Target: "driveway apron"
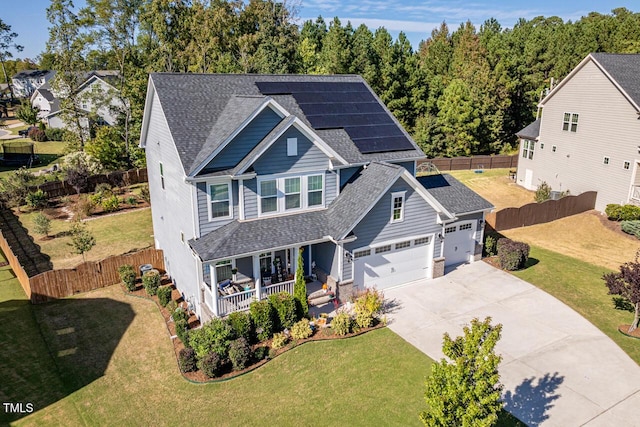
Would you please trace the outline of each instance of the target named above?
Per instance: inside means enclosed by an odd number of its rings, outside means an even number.
[[[490,315],[495,323],[503,324],[502,337],[496,349],[503,359],[499,369],[504,388],[503,395],[506,409],[529,426],[640,426],[637,410],[640,405],[640,367],[609,338],[589,322],[563,303],[532,285],[481,261],[461,266],[442,277],[431,280],[421,280],[385,291],[385,296],[392,304],[390,328],[400,336],[432,358],[438,360],[444,357],[441,350],[443,333],[447,332],[453,337],[462,335],[462,328],[474,317],[482,319]]]

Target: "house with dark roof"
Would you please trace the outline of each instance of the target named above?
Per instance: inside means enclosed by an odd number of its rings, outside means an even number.
[[[50,70],[22,70],[12,77],[12,85],[14,93],[14,96],[21,98],[27,98],[31,96],[34,91],[49,81],[55,76],[55,72]]]
[[[164,253],[166,269],[177,287],[204,319],[246,309],[252,301],[280,291],[292,292],[297,259],[302,256],[304,274],[325,282],[344,300],[354,291],[375,286],[380,289],[443,275],[445,266],[474,261],[480,257],[485,213],[494,207],[449,175],[416,178],[416,162],[425,155],[361,77],[355,76],[157,74],[150,75],[140,143],[146,149],[155,243]]]
[[[544,97],[539,106],[543,112],[540,118],[517,133],[520,143],[520,156],[517,173],[517,183],[533,191],[544,181],[555,191],[577,194],[587,191],[597,191],[596,210],[604,211],[607,204],[640,204],[640,119],[640,54],[623,54],[591,53]]]

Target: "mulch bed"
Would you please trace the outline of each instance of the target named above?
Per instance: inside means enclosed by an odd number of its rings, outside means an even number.
[[[121,201],[119,208],[117,210],[108,212],[103,210],[100,204],[96,205],[90,216],[84,219],[91,219],[126,211],[143,208],[147,208],[151,205],[132,192],[128,190],[115,193]],[[57,198],[50,201],[49,207],[45,208],[44,212],[49,218],[54,219],[67,221],[72,219],[73,210],[78,200],[79,196],[75,194],[73,195],[65,196],[66,199],[63,204],[63,198]],[[136,198],[136,204],[127,204],[126,199],[132,196]]]
[[[130,292],[122,285],[124,292],[130,295],[151,300],[155,302],[163,317],[174,347],[174,353],[177,365],[179,353],[185,347],[181,340],[176,336],[175,323],[170,319],[171,313],[166,308],[161,306],[157,296],[149,296],[146,292],[141,283],[137,283],[137,287],[134,291]],[[300,345],[310,342],[340,339],[345,339],[361,335],[370,331],[385,327],[386,326],[381,322],[371,327],[360,330],[347,335],[341,336],[334,334],[330,328],[324,328],[316,329],[310,338],[289,342],[287,346],[277,350],[276,357]],[[181,373],[183,377],[189,381],[197,383],[204,383],[226,381],[250,372],[274,359],[263,359],[249,366],[243,370],[229,372],[219,377],[214,378],[210,378],[200,371]],[[183,299],[179,291],[173,286],[168,278],[163,276],[161,286],[171,284],[173,290],[172,295],[172,300],[176,301],[180,307],[186,308],[186,303]],[[200,322],[194,313],[189,319],[189,328],[194,329],[200,327]],[[263,346],[270,346],[271,340],[267,340],[254,345],[252,349]]]
[[[627,336],[635,338],[640,339],[640,328],[637,328],[629,334],[628,330],[630,326],[631,325],[625,324],[618,326],[618,331],[623,334]]]
[[[606,228],[614,232],[619,235],[632,240],[637,241],[637,239],[635,236],[625,233],[621,228],[621,222],[617,221],[612,221],[608,219],[606,215],[594,210],[593,210],[588,212],[588,213],[597,217],[602,225]]]

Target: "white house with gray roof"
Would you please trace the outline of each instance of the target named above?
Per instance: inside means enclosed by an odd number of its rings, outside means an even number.
[[[293,291],[293,276],[299,254],[303,257],[304,273],[324,280],[343,297],[354,290],[375,286],[383,288],[443,274],[445,266],[476,260],[481,252],[484,216],[493,206],[448,175],[415,178],[416,162],[425,156],[360,76],[350,76],[160,74],[150,75],[140,144],[146,151],[156,247],[164,250],[166,268],[176,285],[201,317],[221,316],[249,307],[250,302],[280,291]]]
[[[596,210],[604,211],[607,204],[640,204],[640,54],[621,54],[591,53],[541,101],[542,117],[516,134],[521,141],[517,175],[517,183],[533,191],[543,182],[548,183],[553,190],[578,194],[587,191],[597,191]]]

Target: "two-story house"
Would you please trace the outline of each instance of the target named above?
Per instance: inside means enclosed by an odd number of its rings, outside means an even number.
[[[164,253],[166,269],[181,292],[205,318],[248,308],[250,302],[278,291],[292,291],[297,258],[302,255],[305,275],[314,275],[344,294],[371,286],[383,288],[442,275],[446,266],[473,261],[480,256],[485,213],[494,206],[448,175],[415,178],[416,163],[424,154],[360,76],[151,74],[149,81],[140,145],[146,149],[155,243]]]
[[[640,204],[640,81],[637,76],[640,71],[640,54],[621,54],[591,53],[541,101],[542,117],[517,133],[521,143],[517,174],[517,183],[533,191],[544,181],[554,190],[579,194],[586,191],[597,191],[596,210],[604,211],[607,204]]]
[[[35,90],[51,80],[55,76],[55,72],[50,70],[22,70],[12,77],[12,87],[14,92],[14,96],[21,98],[27,98],[31,96]]]

